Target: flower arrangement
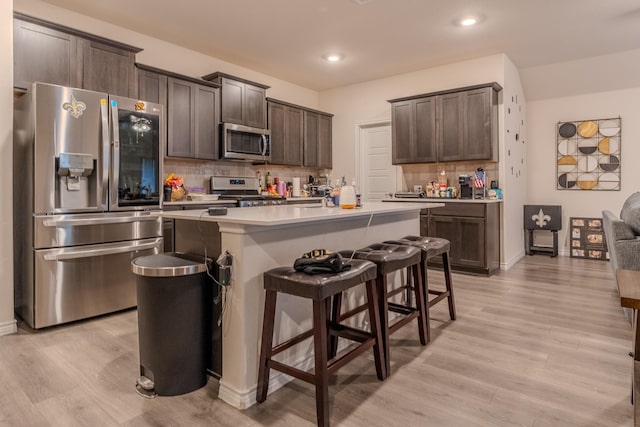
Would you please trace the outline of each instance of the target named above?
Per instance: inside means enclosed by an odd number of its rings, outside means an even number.
[[[177,189],[185,184],[182,176],[178,176],[173,173],[170,173],[164,181],[164,186],[168,186],[170,185],[173,189]]]
[[[186,191],[184,187],[184,181],[182,176],[178,176],[172,173],[170,173],[164,181],[165,195],[165,200],[175,201],[183,199],[186,195]],[[170,188],[170,194],[168,192]]]

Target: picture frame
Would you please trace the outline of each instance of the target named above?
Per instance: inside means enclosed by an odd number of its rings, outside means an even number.
[[[580,258],[600,260],[609,260],[609,255],[607,249],[604,231],[603,229],[602,218],[593,218],[571,217],[569,222],[571,227],[570,242],[570,257],[575,258]]]

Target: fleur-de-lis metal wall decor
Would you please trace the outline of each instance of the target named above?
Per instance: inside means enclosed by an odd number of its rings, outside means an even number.
[[[76,100],[73,94],[72,94],[69,102],[63,103],[62,108],[70,113],[72,117],[76,119],[80,117],[86,109],[86,103]]]

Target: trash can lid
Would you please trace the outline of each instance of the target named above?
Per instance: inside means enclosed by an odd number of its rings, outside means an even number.
[[[205,257],[196,255],[173,252],[139,257],[132,261],[132,270],[134,274],[142,276],[155,277],[171,277],[191,275],[205,272],[207,268],[207,264],[209,264],[213,261],[207,257],[205,262]]]

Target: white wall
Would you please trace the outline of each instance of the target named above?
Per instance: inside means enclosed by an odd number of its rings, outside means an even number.
[[[220,71],[271,86],[267,91],[267,96],[312,108],[318,108],[318,92],[301,87],[265,74],[242,67],[166,42],[138,33],[37,0],[14,0],[15,11],[117,41],[135,46],[144,50],[135,56],[137,62],[193,77],[199,77],[216,71]]]
[[[555,204],[563,206],[563,229],[559,236],[559,242],[562,252],[568,255],[568,225],[569,217],[602,217],[601,211],[606,209],[618,214],[626,198],[633,192],[640,190],[640,168],[637,163],[640,158],[640,122],[638,118],[640,111],[640,86],[631,88],[527,102],[527,119],[529,134],[527,146],[528,167],[531,172],[528,181],[529,204]],[[621,152],[621,191],[556,190],[556,126],[559,121],[569,121],[618,117],[622,117]],[[610,77],[614,85],[616,75],[613,69]]]
[[[503,226],[501,231],[502,249],[501,263],[504,268],[508,269],[524,256],[524,236],[522,219],[523,207],[527,202],[527,180],[532,178],[527,172],[526,144],[528,139],[527,130],[525,95],[521,84],[518,70],[512,62],[505,55],[504,68],[504,89],[502,93],[503,101],[500,106],[503,113],[500,117],[505,119],[500,122],[501,129],[500,164],[499,184],[503,191],[504,199],[502,206]]]
[[[520,74],[528,101],[595,93],[640,86],[640,49],[636,49],[612,54],[541,66],[527,68],[520,70]]]
[[[16,324],[14,318],[13,289],[13,253],[12,198],[12,156],[13,104],[13,31],[12,19],[13,9],[13,0],[0,2],[0,181],[2,185],[2,200],[0,204],[0,335],[16,332]]]
[[[495,81],[503,85],[503,55],[500,54],[473,60],[465,61],[405,74],[325,91],[320,93],[320,109],[335,114],[333,121],[333,176],[344,175],[349,178],[355,176],[355,146],[356,124],[369,121],[391,119],[391,106],[386,100],[407,96]]]

